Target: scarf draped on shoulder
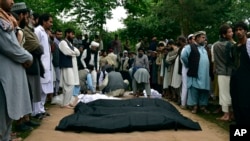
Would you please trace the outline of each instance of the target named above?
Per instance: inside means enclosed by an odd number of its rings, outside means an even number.
[[[16,26],[17,28],[17,24],[18,25],[16,20],[12,15],[7,13],[1,8],[0,9],[0,18],[1,18],[10,23],[12,26],[11,25],[12,31]]]

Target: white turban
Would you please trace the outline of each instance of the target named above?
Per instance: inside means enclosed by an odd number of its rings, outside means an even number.
[[[92,48],[92,46],[99,47],[99,43],[94,41],[92,41],[90,45]]]

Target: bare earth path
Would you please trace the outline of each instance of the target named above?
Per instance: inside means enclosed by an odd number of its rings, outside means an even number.
[[[176,131],[172,130],[152,131],[143,132],[121,133],[105,134],[101,134],[86,132],[77,133],[73,132],[63,132],[54,130],[57,125],[62,118],[69,114],[73,113],[73,109],[63,109],[56,105],[55,106],[51,106],[48,112],[52,115],[51,116],[43,119],[41,126],[34,130],[30,135],[30,136],[25,139],[25,141],[229,141],[229,133],[215,124],[207,121],[200,117],[193,114],[186,110],[183,110],[178,107],[177,108],[184,116],[188,117],[194,121],[198,121],[203,131],[180,130]]]

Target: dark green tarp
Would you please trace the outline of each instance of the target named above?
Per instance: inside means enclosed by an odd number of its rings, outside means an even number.
[[[151,131],[167,129],[182,129],[201,130],[200,125],[196,122],[194,122],[188,118],[181,115],[179,111],[175,107],[165,100],[159,99],[135,98],[137,99],[117,100],[98,100],[88,103],[89,104],[80,103],[76,106],[74,114],[64,117],[56,128],[56,130],[67,131],[74,131],[78,132],[85,131],[103,133],[121,132],[144,131]]]

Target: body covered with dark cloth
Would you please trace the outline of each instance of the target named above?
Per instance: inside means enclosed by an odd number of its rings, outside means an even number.
[[[172,105],[166,101],[160,99],[156,99],[134,98],[136,99],[116,100],[97,100],[86,104],[84,103],[78,103],[75,109],[75,113],[71,115],[64,117],[56,128],[56,130],[67,131],[74,131],[78,132],[85,131],[101,133],[123,132],[142,131],[152,131],[166,129],[179,129],[202,130],[199,124],[181,115],[179,111]]]

